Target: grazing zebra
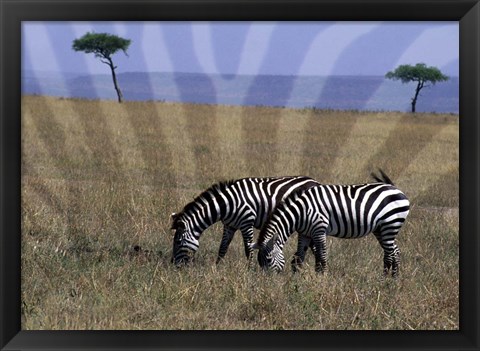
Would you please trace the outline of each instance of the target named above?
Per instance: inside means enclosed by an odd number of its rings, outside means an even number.
[[[291,193],[300,189],[305,189],[320,184],[313,179],[303,176],[289,176],[291,177],[247,178],[216,183],[202,193],[191,202],[178,214],[172,214],[172,229],[175,230],[172,261],[177,265],[188,263],[199,247],[199,238],[203,231],[216,222],[222,221],[224,225],[223,235],[218,253],[217,264],[225,255],[236,230],[240,230],[242,234],[247,258],[252,254],[253,234],[253,228],[260,229],[278,202],[284,199]]]
[[[260,266],[277,271],[283,270],[285,263],[285,259],[282,251],[285,243],[291,234],[296,231],[299,233],[298,248],[291,265],[298,265],[303,262],[307,246],[313,241],[315,258],[315,270],[322,273],[326,268],[326,235],[344,238],[359,238],[373,232],[384,251],[384,275],[387,275],[391,267],[393,277],[398,275],[399,257],[400,252],[395,242],[395,238],[402,226],[409,212],[409,202],[405,194],[395,187],[391,180],[380,170],[381,178],[371,174],[377,182],[357,185],[318,185],[303,191],[299,191],[291,195],[282,203],[277,206],[261,230],[257,243],[252,245],[252,249],[259,249],[258,258]]]

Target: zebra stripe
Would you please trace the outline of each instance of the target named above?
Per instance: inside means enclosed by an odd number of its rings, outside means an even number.
[[[247,258],[251,257],[253,240],[253,228],[260,229],[277,204],[293,192],[304,190],[319,183],[311,178],[303,176],[290,176],[288,177],[253,178],[246,178],[217,183],[213,185],[202,193],[191,202],[178,214],[172,214],[172,227],[175,231],[173,243],[173,250],[172,261],[177,265],[189,262],[199,248],[199,239],[204,230],[218,221],[222,221],[224,225],[223,234],[217,258],[217,264],[225,255],[235,232],[241,230]]]
[[[298,191],[276,207],[262,229],[257,242],[252,248],[259,249],[258,258],[260,266],[278,271],[283,270],[285,263],[283,248],[286,242],[293,232],[297,231],[299,235],[297,251],[292,261],[292,269],[303,263],[308,245],[313,242],[315,258],[315,270],[322,273],[326,268],[326,235],[342,238],[359,238],[371,233],[375,235],[384,252],[384,272],[385,276],[391,270],[394,277],[398,274],[399,258],[400,251],[395,243],[395,239],[409,212],[409,201],[403,192],[396,188],[388,177],[382,172],[383,179],[374,178],[383,182],[354,185],[318,185],[305,190]]]

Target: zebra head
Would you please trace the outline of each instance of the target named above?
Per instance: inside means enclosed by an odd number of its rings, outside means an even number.
[[[177,214],[173,213],[171,216],[172,220],[172,225],[171,229],[175,231],[173,242],[172,261],[176,266],[186,265],[192,260],[195,253],[198,249],[199,244],[194,232],[190,228],[189,222],[181,214]]]
[[[275,244],[276,236],[273,236],[267,243],[262,245],[254,244],[253,248],[258,248],[258,255],[257,257],[259,265],[265,270],[269,269],[273,271],[278,272],[282,271],[285,265],[285,258],[281,249]]]

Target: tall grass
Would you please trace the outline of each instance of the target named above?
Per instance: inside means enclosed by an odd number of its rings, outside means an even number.
[[[458,213],[459,151],[458,116],[434,114],[373,113],[145,102],[90,101],[36,96],[22,98],[22,329],[430,329],[458,329],[458,242],[459,236]],[[250,176],[307,175],[325,183],[357,183],[367,181],[376,167],[381,167],[408,196],[412,204],[411,213],[398,237],[398,244],[402,252],[400,274],[397,280],[381,278],[383,252],[373,236],[355,240],[328,238],[329,272],[325,275],[314,274],[312,254],[308,255],[305,270],[295,275],[288,268],[280,274],[268,274],[247,266],[240,235],[236,235],[223,263],[214,265],[221,236],[221,225],[215,224],[203,234],[194,265],[185,269],[175,269],[170,262],[172,245],[169,217],[207,187],[220,180]],[[296,239],[287,242],[286,257],[293,255]]]

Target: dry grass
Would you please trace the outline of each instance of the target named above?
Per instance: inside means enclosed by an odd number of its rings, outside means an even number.
[[[82,101],[39,97],[24,97],[22,103],[22,329],[458,329],[459,229],[458,219],[459,147],[458,116],[421,114],[346,112],[283,109],[262,107],[238,107],[139,102]],[[292,274],[289,269],[279,274],[267,274],[247,267],[240,236],[236,235],[223,264],[216,266],[215,261],[221,235],[221,227],[218,223],[204,233],[195,264],[187,269],[175,269],[170,263],[172,243],[169,214],[179,210],[204,188],[219,180],[248,176],[307,175],[325,183],[362,183],[376,167],[382,167],[409,197],[413,205],[411,213],[398,239],[402,260],[399,280],[381,279],[382,251],[373,236],[355,240],[329,239],[329,273],[323,277],[314,273],[312,254],[307,259],[307,267],[299,274]],[[293,254],[296,240],[291,240],[286,247],[286,257]]]

